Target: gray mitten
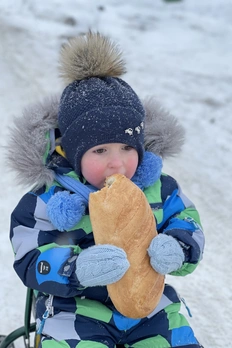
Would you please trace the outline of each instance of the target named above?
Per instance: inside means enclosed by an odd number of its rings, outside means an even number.
[[[118,247],[111,245],[106,244],[102,245],[96,245],[88,248],[82,251],[79,255],[76,261],[76,274],[79,281],[82,286],[87,287],[98,286],[102,286],[113,283],[121,279],[128,269],[130,265],[126,254],[124,250]]]
[[[171,236],[164,234],[159,234],[155,237],[154,237],[148,249],[148,253],[150,257],[150,262],[154,270],[159,273],[164,275],[170,273],[179,269],[183,264],[185,258],[184,253],[180,245],[176,239]]]

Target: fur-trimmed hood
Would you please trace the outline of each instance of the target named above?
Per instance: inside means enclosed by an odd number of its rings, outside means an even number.
[[[11,127],[9,141],[7,145],[7,162],[10,168],[16,173],[18,183],[24,186],[33,186],[39,188],[46,184],[50,185],[54,179],[54,172],[46,163],[45,154],[49,152],[50,148],[50,139],[48,135],[50,130],[57,128],[57,116],[60,96],[52,96],[25,109],[21,117],[15,118],[13,127]],[[143,100],[146,115],[145,122],[145,140],[144,142],[145,150],[152,152],[164,158],[177,155],[179,153],[184,142],[184,129],[178,122],[176,118],[161,107],[153,97]]]

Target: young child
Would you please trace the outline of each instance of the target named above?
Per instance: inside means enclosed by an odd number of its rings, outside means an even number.
[[[195,207],[184,194],[176,181],[171,177],[161,172],[162,157],[178,153],[183,141],[183,131],[174,118],[158,107],[152,100],[142,103],[131,87],[119,77],[125,72],[124,62],[116,45],[101,34],[90,33],[72,40],[63,47],[61,54],[61,72],[67,85],[63,92],[60,100],[54,97],[27,109],[21,118],[16,119],[8,147],[8,158],[10,164],[18,174],[21,183],[33,185],[33,189],[22,198],[12,213],[10,237],[15,255],[14,269],[25,285],[38,291],[36,307],[37,329],[41,337],[40,347],[46,348],[67,347],[93,348],[114,347],[118,344],[133,348],[148,347],[160,348],[175,347],[201,347],[186,319],[180,312],[180,298],[173,287],[166,284],[159,304],[148,317],[135,319],[125,317],[117,311],[108,295],[106,285],[120,280],[130,267],[125,251],[113,245],[95,245],[88,210],[89,193],[103,188],[106,177],[116,173],[124,174],[144,191],[156,219],[158,234],[152,241],[147,251],[153,268],[160,273],[184,276],[194,271],[202,257],[204,238],[198,213]]]

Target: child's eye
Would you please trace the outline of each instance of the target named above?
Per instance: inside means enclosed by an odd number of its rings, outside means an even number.
[[[126,145],[126,147],[125,145],[123,149],[126,151],[129,151],[133,149],[133,147]]]
[[[94,153],[96,153],[100,154],[106,151],[105,149],[101,148],[94,150]]]

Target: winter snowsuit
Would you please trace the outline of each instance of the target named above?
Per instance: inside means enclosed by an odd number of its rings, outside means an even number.
[[[46,209],[47,202],[56,192],[66,190],[53,179],[53,172],[65,174],[79,180],[66,160],[51,148],[51,144],[48,140],[49,129],[56,127],[57,100],[52,100],[26,111],[23,122],[17,124],[18,130],[15,139],[19,137],[23,143],[20,150],[15,149],[12,142],[12,153],[17,161],[19,150],[21,158],[32,158],[32,167],[28,167],[28,163],[21,170],[21,179],[30,182],[37,181],[40,187],[29,192],[21,199],[11,216],[11,223],[10,236],[15,256],[14,269],[25,285],[38,291],[36,308],[37,322],[39,328],[46,307],[49,311],[49,316],[45,321],[42,331],[42,340],[41,344],[42,348],[53,347],[114,347],[119,343],[133,348],[146,347],[162,348],[171,347],[200,347],[198,341],[184,316],[179,313],[180,307],[180,299],[176,292],[170,285],[166,284],[160,303],[148,317],[141,319],[134,319],[126,318],[116,311],[107,293],[106,287],[91,287],[83,288],[75,275],[76,259],[82,250],[94,245],[92,230],[87,208],[82,220],[73,228],[67,231],[58,231],[49,220]],[[191,201],[184,195],[176,181],[166,174],[162,174],[158,180],[144,191],[155,217],[158,233],[166,233],[176,238],[183,248],[185,255],[185,262],[180,270],[173,272],[173,275],[184,276],[194,271],[202,257],[204,245],[204,238],[198,213]],[[23,151],[30,151],[28,146],[23,146],[24,138],[23,131],[30,135],[28,142],[46,132],[45,145],[38,141],[34,141],[35,150],[26,155]],[[30,114],[33,114],[41,122],[36,122],[32,126]],[[45,155],[41,163],[41,154]]]

